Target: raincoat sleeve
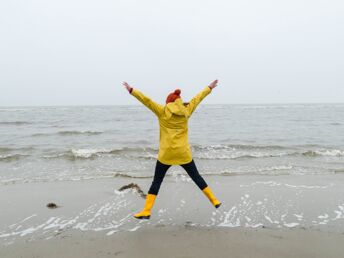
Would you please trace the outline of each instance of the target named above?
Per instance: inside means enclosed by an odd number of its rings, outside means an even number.
[[[205,88],[200,92],[191,100],[187,106],[188,112],[190,116],[194,111],[198,105],[212,90],[208,85],[206,88]]]
[[[131,92],[130,90],[131,95],[132,95],[136,98],[143,104],[152,111],[159,117],[163,110],[163,106],[155,102],[148,97],[143,94],[143,93],[136,89],[132,88]]]

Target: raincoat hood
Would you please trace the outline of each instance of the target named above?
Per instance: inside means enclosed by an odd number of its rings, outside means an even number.
[[[175,102],[168,103],[165,107],[165,113],[168,119],[169,118],[173,115],[173,114],[179,116],[184,116],[187,118],[190,116],[188,111],[186,107],[184,105],[181,98],[179,98],[174,101]]]

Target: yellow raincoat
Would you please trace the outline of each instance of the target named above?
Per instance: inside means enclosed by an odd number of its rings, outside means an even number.
[[[158,118],[160,127],[160,144],[159,148],[158,159],[161,163],[169,165],[179,165],[188,163],[192,161],[192,155],[190,146],[188,140],[188,120],[200,102],[211,92],[211,88],[207,86],[200,92],[185,106],[180,98],[164,106],[155,102],[138,90],[133,88],[131,94],[137,98],[141,102],[152,111],[153,111]]]

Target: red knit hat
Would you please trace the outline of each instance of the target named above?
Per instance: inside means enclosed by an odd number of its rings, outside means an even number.
[[[169,94],[166,100],[166,104],[171,103],[169,102],[173,102],[177,99],[180,98],[181,91],[180,89],[176,89],[175,91]]]

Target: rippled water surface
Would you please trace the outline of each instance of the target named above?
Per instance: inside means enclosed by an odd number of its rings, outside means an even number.
[[[87,106],[83,107],[0,107],[0,183],[4,184],[37,181],[74,180],[119,176],[123,177],[151,177],[153,173],[158,149],[159,134],[158,119],[144,106]],[[270,175],[331,174],[344,173],[344,104],[299,104],[290,105],[200,105],[189,122],[189,138],[195,161],[201,173],[211,175]],[[184,173],[180,167],[174,166],[169,175]]]

